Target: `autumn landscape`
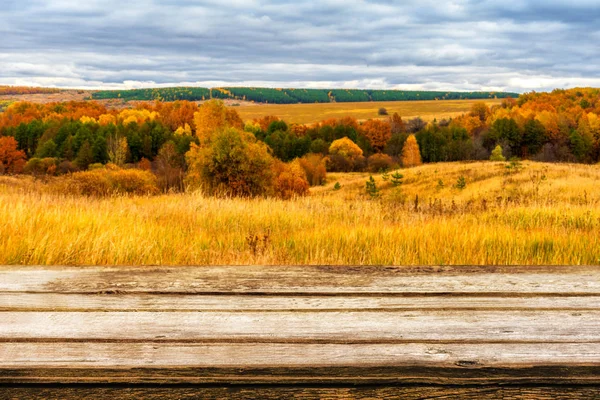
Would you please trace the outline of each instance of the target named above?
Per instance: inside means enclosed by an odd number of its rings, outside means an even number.
[[[600,399],[600,2],[596,0],[127,0],[0,0],[0,400],[223,400],[259,400]]]
[[[5,98],[0,115],[0,221],[0,264],[67,265],[342,264],[594,264],[600,260],[598,196],[600,143],[600,90],[588,88],[526,93],[515,98],[503,93],[475,95],[475,99],[338,102],[282,104],[260,103],[241,98],[176,100],[146,99],[134,92],[135,98],[94,99],[94,91],[85,100],[55,101],[61,90],[4,87]]]
[[[582,2],[516,3],[456,1],[446,2],[305,2],[235,1],[224,4],[157,1],[74,5],[63,1],[10,1],[2,16],[0,67],[0,265],[244,265],[248,264],[475,265],[593,265],[600,262],[600,180],[600,93],[594,48],[596,6]]]

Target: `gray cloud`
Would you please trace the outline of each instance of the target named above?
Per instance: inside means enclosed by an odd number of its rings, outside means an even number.
[[[178,85],[255,85],[266,86],[391,88],[457,90],[498,90],[525,91],[584,85],[600,86],[600,54],[597,43],[600,38],[600,3],[596,0],[532,0],[519,2],[462,0],[355,1],[339,0],[305,1],[223,0],[118,0],[88,0],[76,3],[71,0],[3,0],[0,22],[0,84],[49,85],[63,87],[130,87]]]

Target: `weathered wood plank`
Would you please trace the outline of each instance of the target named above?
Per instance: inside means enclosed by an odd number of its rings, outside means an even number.
[[[405,390],[400,384],[474,385],[505,384],[536,385],[547,384],[600,385],[600,269],[592,267],[312,267],[122,267],[0,267],[0,385],[91,384],[119,385],[140,384],[214,385],[190,389],[207,390],[204,397],[227,390],[217,385],[299,385],[289,393],[302,399],[307,390],[326,390],[326,385],[386,385]],[[415,389],[415,396],[433,395],[444,396],[462,395],[467,387],[448,392]],[[281,390],[261,387],[263,399],[281,394]],[[489,393],[510,396],[528,392],[499,392],[496,386]],[[372,392],[368,395],[379,397],[392,396],[392,392]],[[358,391],[344,394],[360,396]]]
[[[443,367],[482,368],[487,367],[506,368],[510,367],[521,368],[534,365],[553,366],[569,365],[573,366],[600,365],[600,345],[596,343],[411,343],[389,344],[329,344],[267,343],[84,343],[78,342],[18,343],[0,343],[0,369],[13,368],[94,368],[125,367],[129,368],[158,367],[162,368],[179,367],[226,368],[262,368],[344,366],[362,366]]]
[[[176,267],[153,268],[112,267],[42,267],[14,268],[5,266],[0,268],[0,292],[57,292],[66,293],[89,292],[117,292],[226,293],[323,293],[336,294],[359,293],[396,293],[400,294],[421,293],[468,293],[509,295],[513,293],[526,294],[600,294],[600,269],[592,267],[394,267],[307,266],[275,267],[264,266]]]
[[[578,342],[589,341],[600,342],[600,311],[510,311],[430,311],[380,312],[376,311],[352,312],[337,311],[315,312],[208,312],[201,313],[173,312],[1,312],[0,340],[61,340],[65,339],[88,340],[140,340],[163,341],[167,340],[208,341],[226,340],[239,341],[385,342],[394,341],[522,341],[549,342]]]
[[[306,296],[280,295],[276,296],[204,295],[117,294],[84,294],[0,292],[0,311],[164,311],[265,311],[287,311],[377,310],[381,311],[392,310],[522,310],[600,310],[600,296],[554,296],[524,297],[438,296],[419,295],[402,297],[390,296]]]
[[[369,399],[397,399],[410,400],[433,399],[475,399],[479,400],[516,399],[530,400],[535,399],[555,399],[560,400],[600,398],[600,387],[574,386],[570,387],[560,386],[523,387],[497,386],[457,387],[422,386],[409,386],[375,387],[338,387],[334,388],[322,387],[234,387],[82,387],[8,387],[0,388],[0,392],[8,399],[89,399],[136,400],[140,399],[153,400],[230,399],[234,400],[245,399],[262,399],[266,400],[289,399],[305,400],[318,398],[334,400]]]
[[[600,385],[600,368],[596,366],[535,366],[519,368],[508,368],[460,366],[448,367],[386,366],[369,366],[362,365],[346,367],[317,367],[211,368],[196,367],[184,368],[163,368],[150,366],[142,368],[36,368],[1,369],[0,385],[7,384],[37,385],[43,384],[78,385],[113,385],[136,384],[159,385],[165,384],[178,385],[282,385],[312,386],[375,385],[422,384],[445,385],[479,385],[502,384],[537,385],[549,384],[574,385]]]

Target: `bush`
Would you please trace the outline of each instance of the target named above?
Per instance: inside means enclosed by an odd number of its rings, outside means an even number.
[[[93,163],[88,166],[88,170],[92,170],[103,169],[106,167],[101,163]]]
[[[334,154],[326,157],[326,170],[333,172],[351,172],[354,168],[354,164],[351,159],[339,154]]]
[[[388,113],[387,109],[382,107],[383,108],[379,108],[378,113],[378,115],[383,116],[388,115]]]
[[[466,188],[466,181],[465,177],[461,175],[457,180],[456,184],[453,186],[457,189],[462,190]]]
[[[57,173],[60,175],[76,172],[78,171],[78,167],[73,163],[71,161],[65,160],[60,163],[57,168]]]
[[[502,151],[502,147],[499,145],[497,145],[492,152],[490,157],[490,161],[505,161],[506,159],[503,155]]]
[[[277,161],[274,166],[275,173],[274,190],[276,196],[286,200],[298,196],[306,196],[309,192],[309,184],[306,178],[306,174],[298,161],[287,164]]]
[[[76,172],[64,177],[60,178],[53,187],[54,191],[64,193],[79,195],[100,197],[114,195],[153,195],[159,193],[156,177],[150,172],[135,169],[129,170],[94,169],[90,171]]]
[[[137,168],[146,171],[151,171],[152,167],[151,162],[147,159],[143,157],[142,158],[138,163]]]
[[[325,185],[326,179],[326,158],[319,154],[308,154],[298,160],[299,164],[303,169],[306,175],[307,180],[311,186]]]
[[[186,155],[188,166],[188,172],[185,181],[190,188],[204,188],[211,194],[247,197],[266,195],[272,193],[274,159],[269,153],[266,144],[257,141],[252,134],[231,128],[221,131],[217,131],[212,137],[209,144],[201,147],[192,143],[190,151]]]
[[[363,172],[367,170],[367,158],[363,156],[360,156],[355,160],[354,165],[353,171],[356,172]]]
[[[120,194],[131,194],[138,195],[157,194],[158,192],[157,179],[151,172],[132,169],[132,170],[110,171],[107,175],[113,193]]]
[[[55,175],[57,170],[57,158],[31,158],[26,164],[23,171],[24,173],[34,175]]]
[[[394,161],[389,155],[380,153],[376,153],[369,157],[367,161],[369,171],[374,172],[387,171],[395,167]]]

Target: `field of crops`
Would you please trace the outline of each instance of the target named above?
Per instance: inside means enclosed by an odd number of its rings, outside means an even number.
[[[457,116],[469,111],[474,103],[482,100],[442,100],[438,101],[404,101],[382,102],[358,102],[311,104],[260,104],[234,107],[245,122],[268,115],[274,115],[290,123],[308,124],[321,121],[325,119],[351,116],[361,120],[383,117],[377,113],[380,108],[385,108],[390,116],[396,112],[404,118],[420,117],[427,121],[438,120]],[[499,104],[502,100],[490,99],[485,101],[489,106]]]

